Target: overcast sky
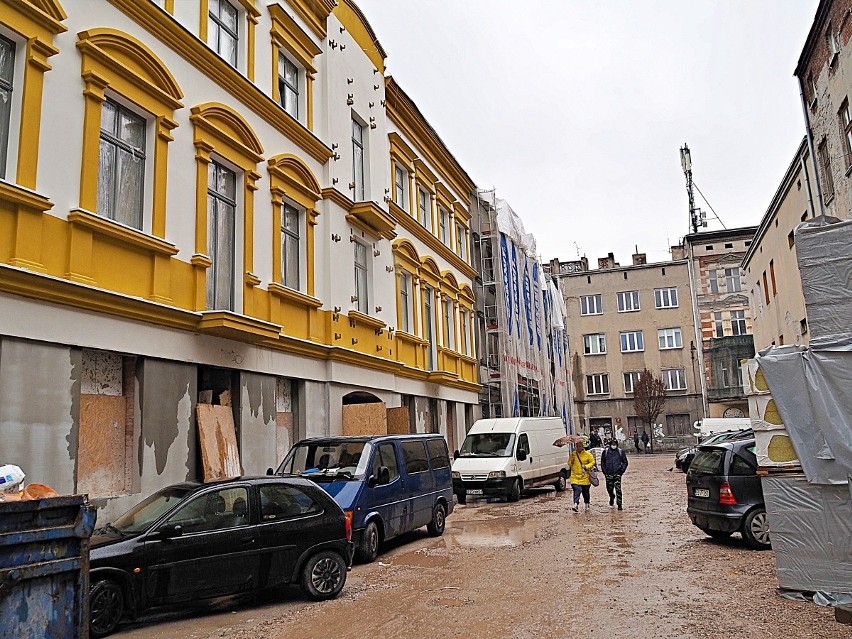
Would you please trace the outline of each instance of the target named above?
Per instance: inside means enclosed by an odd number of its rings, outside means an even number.
[[[541,258],[577,259],[578,251],[594,262],[612,250],[621,264],[628,264],[636,243],[652,262],[668,259],[668,248],[688,231],[688,203],[678,151],[685,141],[692,152],[694,181],[728,228],[758,224],[805,133],[797,83],[792,74],[814,16],[819,0],[599,0],[358,0],[388,55],[387,69],[412,98],[478,186],[497,189],[498,197],[506,199],[536,237]],[[696,202],[712,215],[697,193]],[[711,219],[709,229],[723,228]]]

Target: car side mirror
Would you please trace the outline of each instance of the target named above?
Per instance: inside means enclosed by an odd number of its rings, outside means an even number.
[[[455,450],[453,456],[454,460],[455,460],[461,457],[459,449]]]
[[[158,529],[159,537],[162,539],[170,539],[182,536],[182,526],[179,524],[167,524],[162,526]]]
[[[371,475],[368,480],[368,485],[371,489],[372,488],[376,486],[378,482],[378,477],[377,479],[376,475]]]
[[[269,467],[268,469],[267,467],[266,474],[267,476],[271,476],[274,475],[274,471],[273,468]]]
[[[380,466],[378,474],[378,484],[384,485],[390,483],[390,469],[386,466]]]
[[[516,456],[518,461],[522,461],[526,460],[527,456],[527,452],[523,449],[519,449]]]

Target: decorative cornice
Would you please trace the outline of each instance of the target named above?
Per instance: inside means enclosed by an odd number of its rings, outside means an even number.
[[[86,228],[98,234],[120,240],[122,242],[140,249],[168,256],[178,255],[179,250],[175,245],[163,239],[152,236],[91,212],[80,209],[74,209],[67,216],[68,223]]]
[[[350,212],[354,206],[355,203],[344,194],[335,188],[329,187],[322,189],[321,194],[323,199],[333,202],[342,208],[345,212]]]
[[[198,332],[241,341],[256,342],[266,339],[277,338],[281,330],[279,325],[235,313],[231,311],[203,311],[197,327]]]
[[[17,206],[27,209],[40,212],[45,212],[51,209],[54,205],[49,199],[31,190],[21,186],[4,181],[0,178],[0,200],[11,203]]]
[[[337,3],[333,0],[288,0],[288,3],[300,19],[321,39],[325,39],[327,32],[327,18],[332,12]]]
[[[347,313],[349,319],[373,329],[383,329],[386,325],[382,319],[375,318],[355,310],[351,310]]]
[[[390,200],[388,204],[390,214],[398,224],[453,266],[462,275],[473,280],[477,274],[475,269],[456,254],[435,236],[427,230],[394,202]]]
[[[319,308],[322,306],[322,302],[318,299],[282,285],[276,282],[270,282],[267,287],[269,292],[274,295],[290,302],[298,304],[306,307]]]
[[[200,72],[210,78],[235,98],[247,106],[264,120],[310,155],[315,161],[325,164],[332,156],[332,151],[318,138],[277,104],[258,87],[217,55],[203,42],[180,25],[168,13],[161,11],[152,11],[147,2],[135,0],[108,0],[115,6],[179,54]]]
[[[4,4],[8,3],[16,10],[25,15],[29,19],[51,33],[55,34],[59,34],[67,31],[67,27],[60,23],[67,19],[67,15],[59,3],[55,0],[5,0]]]
[[[280,5],[273,4],[268,7],[272,21],[272,40],[278,46],[283,46],[311,73],[317,72],[312,60],[323,52],[320,48],[283,9]]]
[[[349,223],[378,238],[382,238],[392,240],[397,236],[395,229],[396,225],[393,217],[379,207],[377,203],[371,201],[355,203],[346,218]]]

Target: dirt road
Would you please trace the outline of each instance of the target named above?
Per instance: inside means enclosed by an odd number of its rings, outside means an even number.
[[[295,591],[278,592],[238,601],[228,600],[162,614],[135,625],[115,637],[146,639],[310,639],[324,637],[412,637],[567,638],[594,634],[611,639],[650,639],[670,637],[771,639],[850,638],[849,629],[834,622],[833,610],[777,597],[773,552],[749,551],[737,536],[725,541],[709,540],[690,524],[685,514],[686,491],[682,472],[669,472],[671,456],[632,456],[624,479],[625,511],[609,509],[604,486],[593,489],[591,513],[570,513],[570,493],[543,491],[514,504],[474,502],[456,508],[441,539],[415,533],[392,545],[373,565],[355,565],[342,595],[335,601],[311,604]]]

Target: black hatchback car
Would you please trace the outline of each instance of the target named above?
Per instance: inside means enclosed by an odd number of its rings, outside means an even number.
[[[747,545],[755,549],[767,549],[771,547],[768,522],[760,477],[756,475],[757,467],[754,439],[700,446],[688,471],[686,481],[688,496],[687,512],[694,525],[712,537],[727,537],[739,531]]]
[[[90,628],[92,637],[101,637],[114,631],[124,616],[134,617],[149,608],[165,604],[237,594],[290,583],[298,583],[309,597],[318,600],[334,598],[343,589],[352,557],[351,524],[335,501],[313,483],[302,478],[281,477],[241,478],[205,483],[190,482],[173,485],[158,491],[107,526],[96,530],[90,545]]]

